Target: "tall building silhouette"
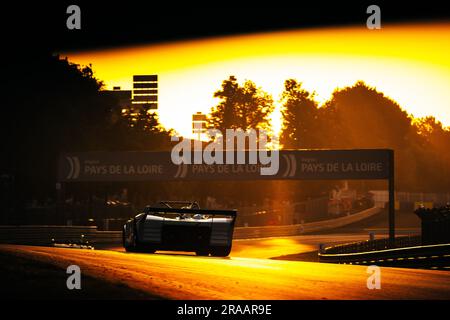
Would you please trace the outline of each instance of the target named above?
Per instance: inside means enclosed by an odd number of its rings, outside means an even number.
[[[158,75],[133,75],[133,86],[132,105],[141,109],[147,110],[158,109]]]

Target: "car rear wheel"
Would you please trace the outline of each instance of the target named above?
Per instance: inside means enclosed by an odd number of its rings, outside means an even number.
[[[133,244],[128,242],[126,232],[124,227],[122,232],[122,236],[123,246],[127,252],[132,252],[133,250]]]
[[[136,240],[134,235],[133,234],[132,241],[132,242],[127,245],[124,246],[126,251],[129,252],[137,252],[138,250],[138,248],[136,244]]]
[[[197,250],[196,253],[196,255],[201,256],[208,256],[209,254],[209,252],[205,250]]]
[[[231,246],[228,246],[224,247],[216,247],[212,248],[211,253],[212,256],[219,257],[225,257],[229,255],[231,251]]]
[[[153,253],[152,254],[156,252],[156,248],[152,247],[147,247],[146,249],[145,247],[145,252],[149,253]]]
[[[123,239],[124,247],[127,252],[139,252],[141,249],[141,247],[137,239],[137,236],[135,230],[132,231],[131,242],[127,240],[125,229],[123,231]]]

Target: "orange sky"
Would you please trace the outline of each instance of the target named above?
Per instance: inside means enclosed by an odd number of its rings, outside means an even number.
[[[329,98],[334,88],[353,84],[360,79],[394,99],[408,112],[417,117],[433,115],[450,127],[450,23],[383,25],[381,30],[367,30],[365,26],[286,31],[223,37],[92,51],[61,53],[71,61],[84,65],[92,63],[95,75],[106,83],[108,89],[117,86],[131,90],[133,74],[159,74],[159,113],[162,124],[169,128],[173,128],[183,135],[191,135],[191,115],[197,111],[207,112],[218,102],[211,96],[229,75],[235,75],[241,83],[248,78],[273,95],[275,100],[279,99],[285,79],[294,78],[303,82],[306,89],[317,91],[317,101],[322,102]],[[279,111],[279,107],[273,117],[274,129],[280,128]]]

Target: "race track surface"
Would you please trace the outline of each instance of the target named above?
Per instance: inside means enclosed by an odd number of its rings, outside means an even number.
[[[369,290],[366,285],[368,276],[366,267],[362,266],[327,264],[308,262],[287,261],[233,256],[226,258],[200,257],[180,254],[161,254],[129,253],[107,250],[90,250],[10,245],[0,245],[0,251],[58,266],[64,274],[68,265],[75,264],[81,267],[82,274],[114,284],[129,287],[165,299],[450,299],[450,273],[446,271],[389,268],[381,268],[381,290]]]
[[[233,242],[231,257],[256,258],[262,258],[267,259],[287,255],[311,252],[314,252],[318,250],[320,244],[335,244],[366,240],[368,239],[368,235],[360,233],[358,234],[338,234],[316,235],[305,235],[286,237],[258,238],[258,239],[234,239]],[[103,245],[98,247],[100,249],[106,249],[121,252],[126,252],[122,245]],[[196,255],[193,253],[184,253],[188,255]],[[379,235],[384,236],[388,235]]]

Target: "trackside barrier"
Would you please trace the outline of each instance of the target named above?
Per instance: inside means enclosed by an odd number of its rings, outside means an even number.
[[[353,264],[360,265],[372,265],[387,266],[428,268],[433,267],[437,268],[450,267],[450,244],[439,244],[437,245],[413,246],[412,247],[388,249],[364,252],[342,253],[327,253],[326,248],[324,252],[319,252],[319,261],[327,263]]]
[[[87,242],[92,244],[118,242],[121,241],[121,232],[107,231],[98,231],[96,226],[39,226],[28,225],[24,226],[0,226],[0,243],[21,244],[44,245],[49,245],[54,242],[59,243],[83,243]]]
[[[122,240],[122,231],[98,231],[96,226],[38,226],[0,226],[0,243],[43,245],[50,245],[54,242],[61,243],[74,243],[87,242],[90,244],[112,243],[119,244]],[[234,231],[233,239],[245,239],[269,237],[284,236],[290,236],[323,231],[336,228],[357,222],[368,218],[380,212],[380,208],[374,207],[354,214],[334,219],[302,224],[282,226],[246,227],[237,227]]]
[[[322,253],[333,254],[342,254],[363,252],[376,251],[388,249],[392,248],[392,247],[388,238],[380,238],[382,239],[360,241],[336,245],[329,247],[325,247]],[[420,235],[408,235],[410,236],[395,237],[395,243],[394,248],[401,248],[418,246],[422,246],[422,240]]]
[[[373,207],[351,215],[333,219],[309,223],[292,225],[282,226],[245,227],[235,228],[234,235],[234,239],[244,239],[283,236],[291,236],[329,230],[348,225],[368,218],[380,212],[382,209],[377,207]]]

